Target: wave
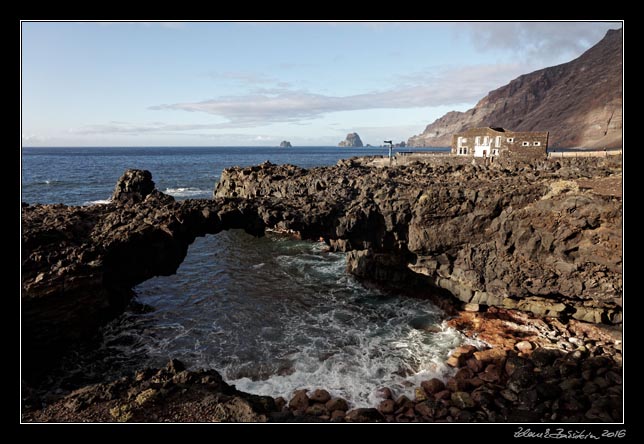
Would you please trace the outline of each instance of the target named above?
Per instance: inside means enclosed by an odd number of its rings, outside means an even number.
[[[169,355],[182,360],[190,369],[209,368],[218,370],[227,382],[246,392],[290,399],[295,390],[325,388],[334,396],[344,397],[353,407],[374,407],[381,401],[379,388],[390,387],[396,397],[404,394],[413,399],[415,389],[421,381],[437,377],[444,379],[456,371],[444,363],[455,346],[472,341],[444,323],[441,310],[426,300],[393,295],[366,288],[345,272],[346,254],[328,252],[325,244],[290,240],[279,236],[258,241],[245,234],[228,232],[219,236],[209,236],[196,241],[177,275],[150,279],[136,288],[138,301],[156,309],[144,316],[132,312],[126,313],[106,330],[104,347],[97,357],[111,367],[104,375],[144,366],[155,367],[164,365]],[[227,251],[226,255],[212,254],[217,251]]]
[[[100,205],[110,204],[112,202],[111,199],[99,199],[97,200],[87,201],[83,203],[83,206]]]
[[[177,198],[186,197],[205,196],[209,195],[212,191],[191,187],[178,187],[176,188],[166,188],[165,193]]]
[[[241,390],[259,395],[282,396],[289,400],[295,390],[325,388],[334,396],[344,397],[353,407],[375,407],[383,399],[379,389],[389,387],[396,397],[405,395],[412,399],[415,395],[414,390],[423,381],[436,377],[444,379],[456,371],[444,363],[449,351],[459,344],[470,342],[458,332],[442,324],[440,332],[429,334],[415,329],[367,327],[366,331],[351,331],[352,340],[330,352],[323,353],[313,344],[306,346],[288,356],[291,366],[284,372],[264,378],[234,377],[239,367],[233,364],[227,368],[220,368],[221,374],[233,379],[227,381]]]

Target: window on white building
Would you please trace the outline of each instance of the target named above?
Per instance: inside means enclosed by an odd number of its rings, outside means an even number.
[[[497,136],[496,138],[496,142],[495,145],[497,148],[500,147],[501,143],[501,136]]]
[[[509,143],[513,143],[514,142],[514,138],[507,138],[507,142]]]
[[[538,141],[534,141],[536,142],[533,142],[533,146],[539,146],[542,144]]]
[[[463,154],[466,154],[464,155],[468,154],[468,149],[469,148],[465,147],[463,149]]]
[[[499,150],[497,149],[493,149],[492,152],[492,156],[498,156]]]
[[[523,143],[522,141],[522,146],[530,146],[530,143],[526,141],[524,141]]]
[[[482,144],[480,142],[480,138],[481,140],[480,136],[476,136],[475,140],[475,144],[478,145]]]

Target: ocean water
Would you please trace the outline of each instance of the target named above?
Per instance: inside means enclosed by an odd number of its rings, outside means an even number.
[[[171,357],[181,359],[191,368],[214,368],[239,389],[253,393],[289,397],[296,389],[321,387],[347,399],[354,406],[373,406],[379,401],[377,390],[387,385],[397,394],[412,396],[413,387],[426,378],[446,376],[451,370],[443,363],[451,349],[467,340],[458,332],[445,326],[439,309],[426,300],[367,289],[345,272],[345,254],[329,252],[323,243],[297,241],[270,233],[259,239],[235,230],[197,239],[176,275],[151,279],[135,287],[136,297],[128,310],[104,328],[97,344],[72,352],[51,379],[52,386],[72,388],[80,384],[110,379],[145,366],[163,366]],[[385,154],[385,149],[355,149],[319,147],[294,149],[264,148],[63,148],[24,149],[22,160],[22,201],[89,205],[108,199],[116,181],[126,168],[150,169],[158,188],[178,198],[209,197],[223,168],[257,164],[267,160],[309,167],[335,164],[338,159],[359,155]]]

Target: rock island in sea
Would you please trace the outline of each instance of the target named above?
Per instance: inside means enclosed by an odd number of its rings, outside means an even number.
[[[363,143],[360,137],[357,133],[353,132],[354,133],[349,133],[343,141],[339,142],[338,146],[341,147],[363,147]]]

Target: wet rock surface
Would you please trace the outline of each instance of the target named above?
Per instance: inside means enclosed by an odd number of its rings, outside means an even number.
[[[444,381],[435,378],[421,383],[413,400],[384,388],[379,392],[383,399],[376,408],[352,408],[343,398],[333,397],[324,389],[294,391],[289,401],[244,393],[225,383],[215,370],[190,371],[179,361],[173,360],[163,369],[143,369],[130,376],[108,383],[87,386],[60,398],[41,399],[23,387],[23,421],[30,422],[581,422],[619,422],[623,420],[621,352],[611,334],[594,327],[580,330],[574,327],[565,330],[577,348],[569,352],[555,346],[548,347],[537,344],[528,352],[506,349],[503,343],[492,343],[492,348],[460,347],[452,351],[451,355],[466,356],[466,360],[448,361],[454,368],[453,376]],[[496,325],[483,323],[478,332],[495,329]],[[529,318],[528,323],[542,320]]]
[[[621,177],[621,166],[609,158],[495,167],[414,164],[388,169],[366,168],[358,160],[340,161],[337,167],[306,169],[268,164],[225,170],[213,199],[177,201],[155,189],[150,173],[131,169],[121,177],[110,204],[85,207],[22,204],[22,317],[23,419],[27,421],[294,421],[306,422],[531,421],[607,422],[621,419],[621,334],[591,325],[621,323],[621,196],[592,193],[592,188],[569,186],[580,177],[586,182]],[[377,409],[356,409],[322,389],[297,394],[290,400],[254,397],[229,388],[215,371],[187,371],[177,362],[159,371],[146,370],[112,383],[85,387],[59,399],[43,401],[29,388],[29,381],[43,373],[67,345],[97,331],[98,327],[122,311],[131,297],[131,287],[151,277],[175,273],[195,237],[237,227],[259,236],[268,228],[308,239],[324,239],[333,250],[348,251],[348,270],[362,278],[401,288],[414,286],[436,292],[452,305],[467,304],[449,324],[493,346],[483,351],[467,345],[454,351],[447,361],[456,370],[450,379],[424,381],[413,400],[389,392]]]
[[[293,166],[276,166],[268,163],[248,168],[233,168],[225,170],[215,191],[215,197],[244,197],[256,203],[258,214],[266,226],[312,239],[324,238],[334,250],[348,251],[348,270],[356,276],[394,286],[431,286],[448,292],[466,305],[466,309],[473,312],[492,306],[516,309],[547,317],[572,318],[588,322],[613,324],[621,322],[622,264],[621,245],[622,197],[602,195],[574,185],[578,179],[601,181],[607,177],[621,178],[621,163],[615,159],[571,159],[565,162],[547,161],[530,164],[497,165],[490,167],[475,165],[433,165],[420,163],[381,169],[364,166],[359,160],[340,161],[338,166],[306,170]]]
[[[154,276],[174,274],[184,258],[195,237],[232,228],[241,228],[254,235],[263,235],[264,226],[253,207],[241,199],[188,200],[179,202],[155,189],[150,172],[139,170],[127,170],[117,184],[110,204],[82,207],[55,205],[22,205],[22,326],[23,378],[37,377],[72,343],[95,333],[100,326],[123,311],[132,296],[132,287]]]

